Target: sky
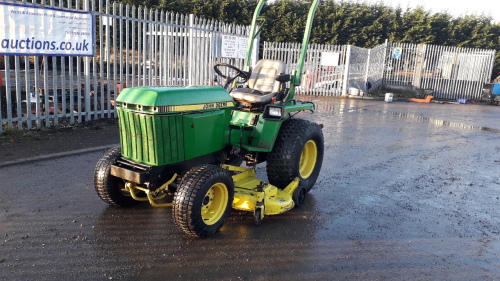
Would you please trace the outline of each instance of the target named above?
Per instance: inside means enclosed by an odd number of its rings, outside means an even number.
[[[424,7],[425,10],[431,10],[432,13],[436,13],[446,11],[453,16],[457,17],[471,14],[480,15],[491,16],[494,23],[500,23],[500,0],[382,0],[382,2],[389,6],[395,7],[399,4],[403,9],[408,7],[413,9],[420,5]]]

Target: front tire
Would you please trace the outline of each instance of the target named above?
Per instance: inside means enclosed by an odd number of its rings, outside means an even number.
[[[174,198],[173,207],[173,215],[176,225],[188,235],[204,238],[215,234],[223,225],[229,214],[233,200],[234,194],[234,184],[231,176],[229,172],[217,166],[211,165],[206,165],[193,168],[187,172],[179,186]]]
[[[304,189],[307,194],[314,185],[321,169],[324,151],[324,141],[322,131],[320,125],[306,120],[298,119],[290,119],[283,122],[273,149],[267,156],[267,167],[266,169],[269,182],[279,188],[283,189],[297,177],[301,180],[297,190]],[[296,198],[302,205],[304,194],[301,194]]]
[[[110,149],[99,159],[96,165],[94,173],[94,186],[99,197],[105,202],[111,205],[122,207],[130,207],[135,205],[139,202],[132,198],[130,194],[125,188],[125,182],[120,178],[110,175],[111,165],[115,164],[117,159],[121,157],[121,148],[118,146]]]

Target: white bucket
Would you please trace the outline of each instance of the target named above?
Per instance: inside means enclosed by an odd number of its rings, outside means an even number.
[[[385,96],[385,102],[392,102],[393,100],[393,93],[386,93]]]
[[[356,96],[358,96],[360,93],[359,89],[351,87],[348,91],[349,95]]]

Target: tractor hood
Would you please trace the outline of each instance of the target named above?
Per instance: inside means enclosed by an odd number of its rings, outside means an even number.
[[[223,108],[234,106],[233,100],[225,89],[217,86],[190,86],[186,87],[143,87],[127,88],[121,91],[116,100],[117,106],[124,109],[154,112],[163,112],[161,113],[184,111]]]

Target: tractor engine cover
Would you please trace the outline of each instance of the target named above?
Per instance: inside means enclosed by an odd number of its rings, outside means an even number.
[[[221,150],[229,144],[229,123],[231,119],[231,111],[234,107],[233,100],[224,88],[212,86],[189,87],[141,87],[124,89],[116,99],[116,107],[119,119],[120,137],[122,156],[138,162],[159,166],[177,163]]]

